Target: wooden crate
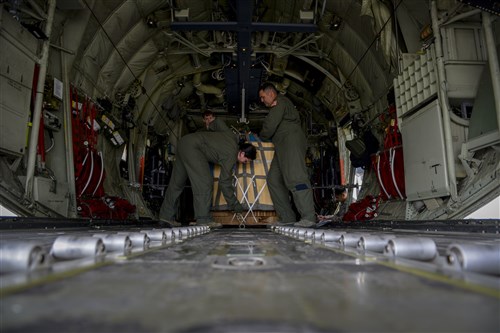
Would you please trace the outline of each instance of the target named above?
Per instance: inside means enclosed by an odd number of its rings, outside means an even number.
[[[274,211],[274,207],[270,195],[267,184],[267,176],[274,154],[274,146],[271,142],[251,141],[251,143],[257,147],[257,159],[246,164],[237,163],[235,174],[239,184],[235,186],[235,192],[237,199],[241,202],[246,203],[243,196],[243,190],[247,189],[246,198],[250,204],[254,203],[254,210],[265,211]],[[219,188],[218,180],[220,173],[220,165],[215,165],[213,169],[214,182],[213,201],[212,210],[217,211],[227,211],[229,208]]]

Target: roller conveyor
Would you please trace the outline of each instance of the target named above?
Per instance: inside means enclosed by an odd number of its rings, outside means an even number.
[[[496,270],[500,262],[498,233],[480,233],[379,228],[375,229],[362,228],[308,229],[299,228],[202,230],[194,228],[159,229],[152,225],[138,226],[105,225],[97,228],[14,229],[2,230],[2,257],[6,244],[16,244],[19,240],[36,246],[35,261],[44,252],[44,258],[38,267],[24,258],[18,266],[1,273],[1,332],[334,332],[338,331],[433,332],[500,332],[500,275]],[[54,251],[61,240],[65,242],[62,248],[73,255],[57,256]],[[106,238],[115,238],[115,243],[106,250]]]

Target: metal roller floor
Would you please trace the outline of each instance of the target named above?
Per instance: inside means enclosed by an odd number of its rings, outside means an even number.
[[[29,273],[2,274],[0,332],[500,332],[500,277],[480,274],[448,271],[428,263],[399,262],[375,253],[364,253],[327,244],[296,239],[267,229],[230,229],[224,228],[187,239],[122,256],[106,257],[102,259],[67,261],[56,263],[53,268]],[[82,235],[96,233],[96,228],[64,229],[52,230],[2,230],[2,240],[17,239],[37,239],[48,246],[61,234]],[[451,239],[479,237],[498,244],[498,235],[475,235],[455,233]],[[448,233],[430,233],[437,241],[440,253],[450,240]],[[111,226],[101,228],[98,232],[123,230]],[[415,233],[410,231],[395,231],[399,235]]]

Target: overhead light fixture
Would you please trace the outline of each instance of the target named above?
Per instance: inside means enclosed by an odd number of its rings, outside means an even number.
[[[153,15],[149,15],[146,20],[146,23],[148,27],[152,28],[156,28],[158,26],[158,22],[155,16]]]
[[[330,30],[332,30],[336,31],[340,29],[342,23],[342,19],[338,16],[334,14],[334,15],[331,21],[330,26]]]

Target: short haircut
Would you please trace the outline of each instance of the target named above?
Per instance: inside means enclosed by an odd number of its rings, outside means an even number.
[[[211,115],[213,116],[213,112],[209,110],[207,110],[202,113],[202,117],[204,118]]]
[[[342,195],[345,191],[346,193],[346,189],[345,187],[341,187],[339,188],[335,188],[334,192],[335,196]]]
[[[260,86],[259,91],[271,91],[269,90],[276,92],[274,93],[278,93],[278,92],[276,88],[273,84],[269,82],[265,82]]]
[[[250,143],[246,142],[239,144],[239,150],[243,152],[245,157],[250,158],[248,159],[255,160],[256,158],[256,154],[257,154],[255,146]]]

